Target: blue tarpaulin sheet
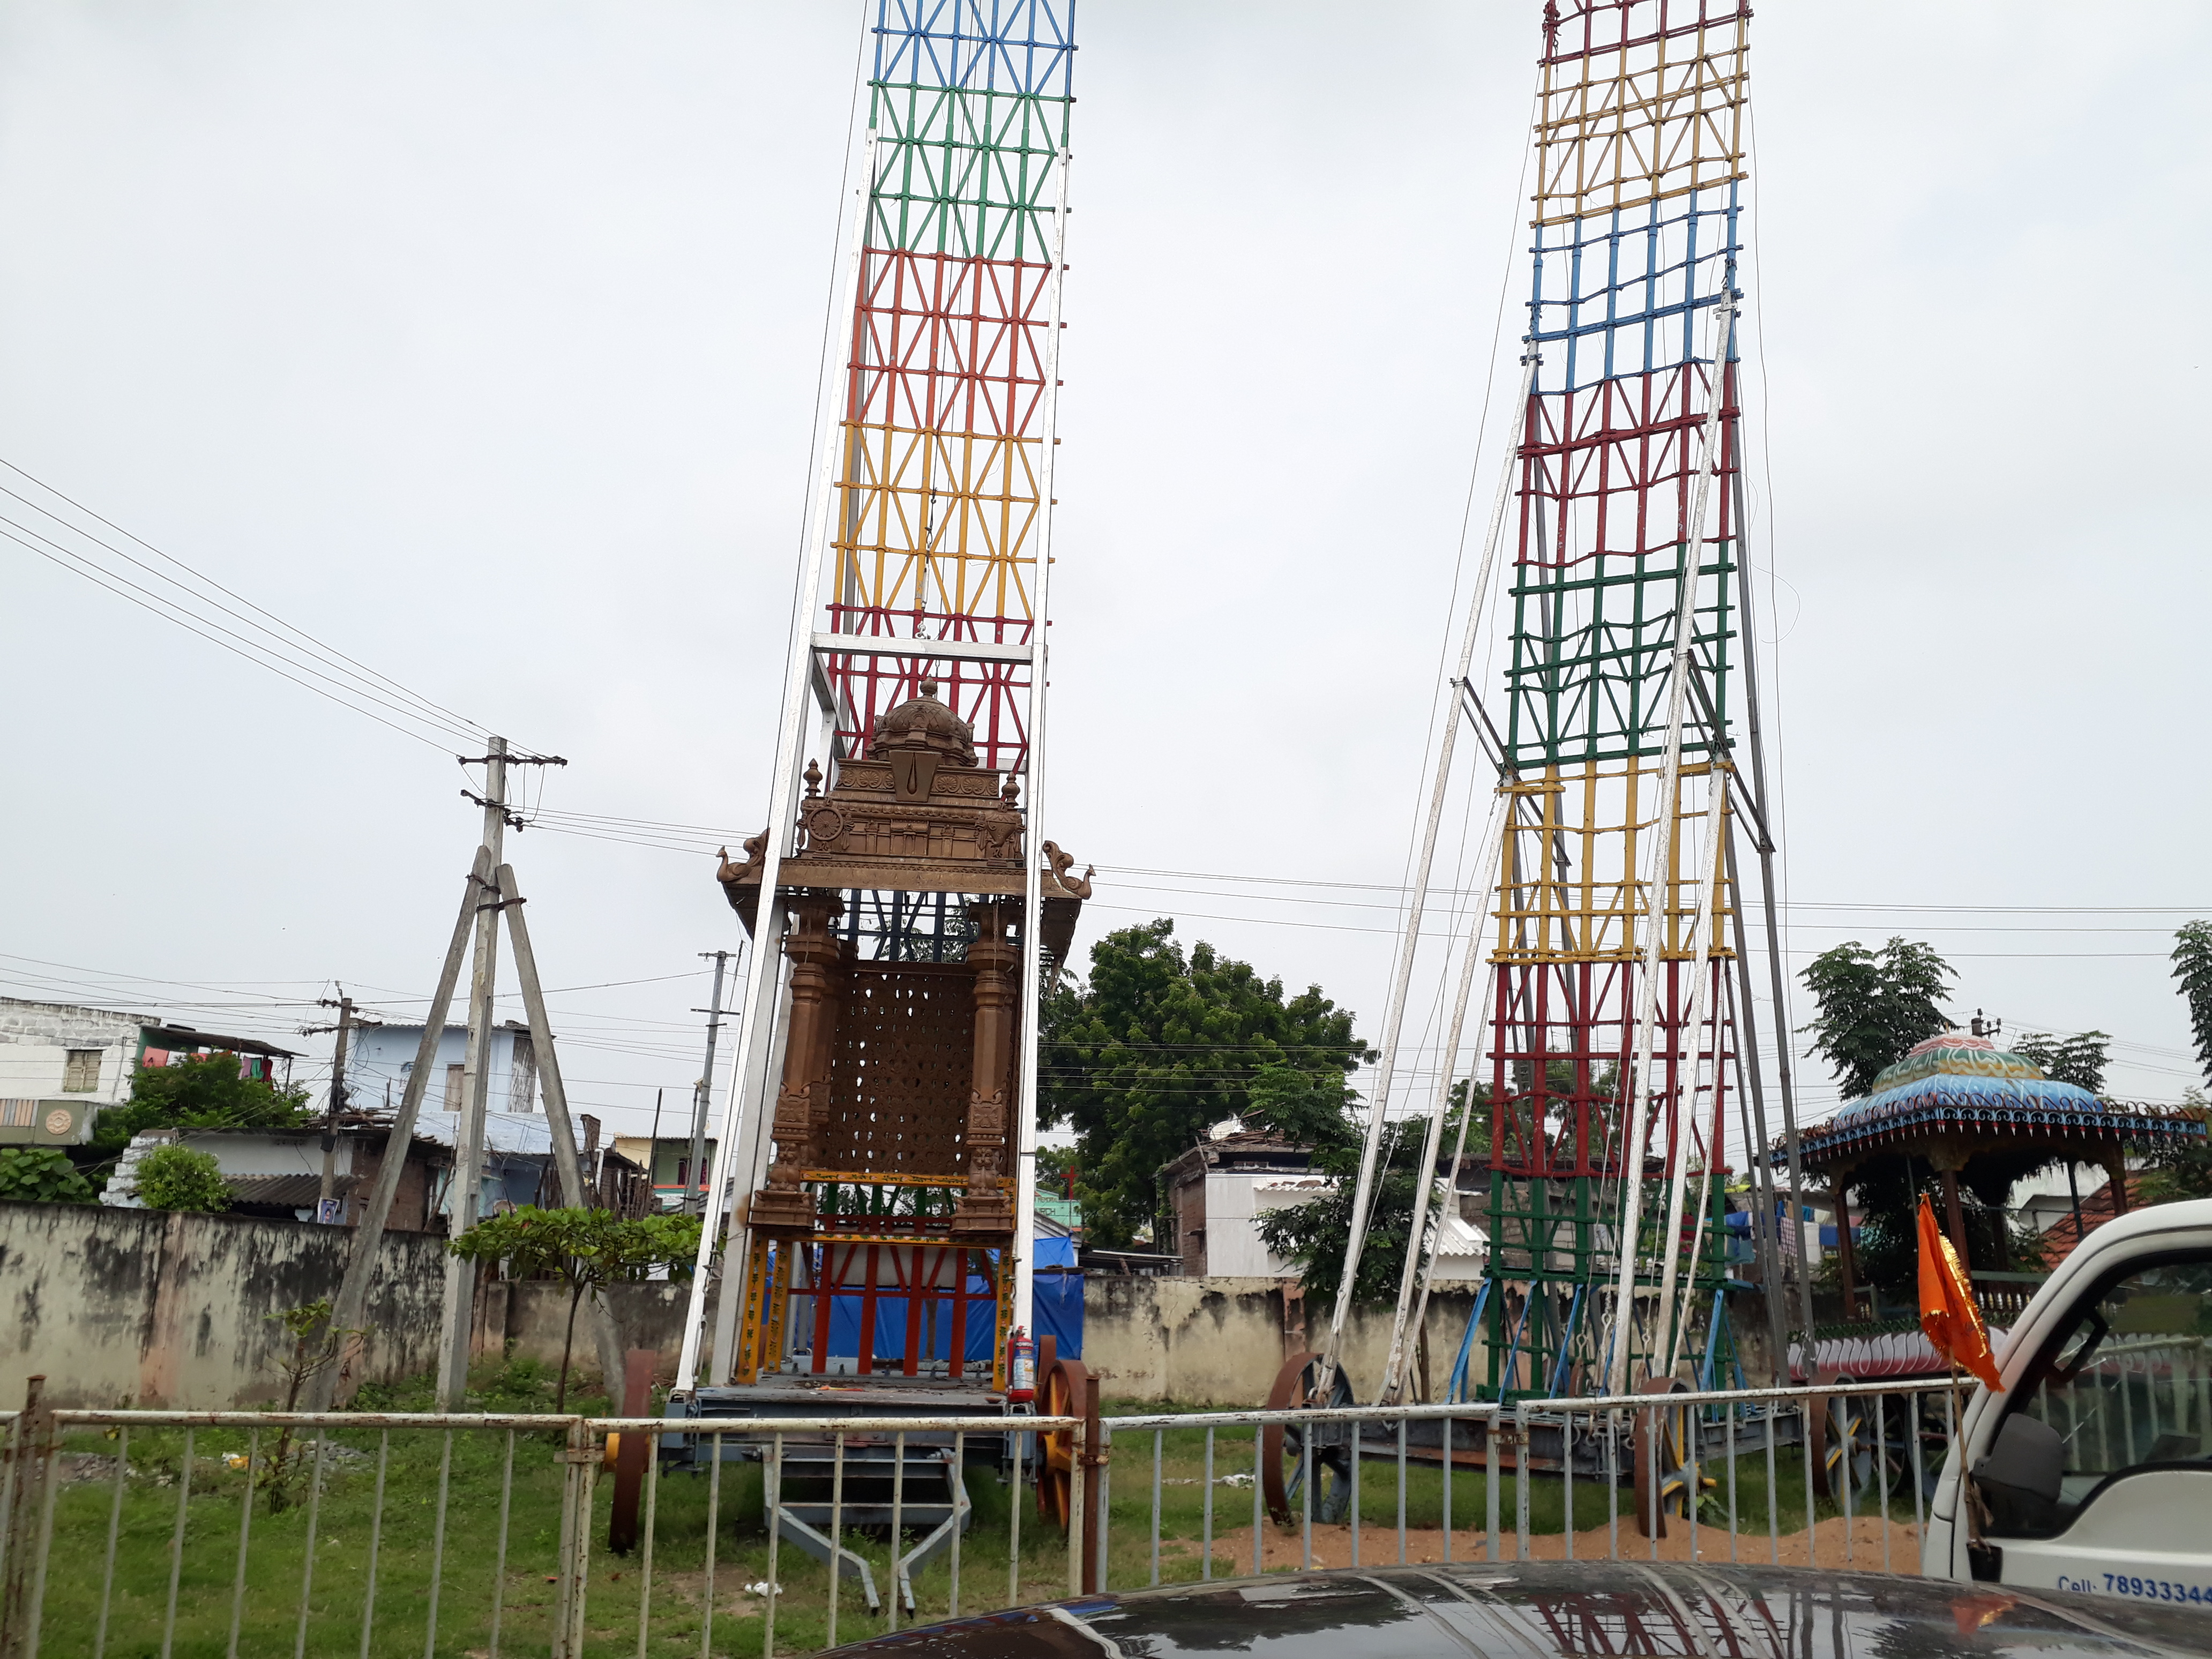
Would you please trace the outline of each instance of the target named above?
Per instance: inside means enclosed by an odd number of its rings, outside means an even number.
[[[1033,1281],[1034,1336],[1053,1335],[1060,1356],[1081,1358],[1084,1331],[1083,1276],[1075,1270],[1075,1250],[1073,1239],[1049,1237],[1036,1239],[1036,1274]],[[969,1276],[963,1363],[991,1364],[994,1309],[989,1280],[979,1274]],[[875,1355],[900,1356],[905,1352],[907,1304],[902,1295],[878,1295],[875,1310]],[[833,1298],[829,1351],[832,1356],[857,1356],[863,1300],[858,1294],[841,1294]],[[933,1322],[925,1316],[924,1359],[946,1360],[951,1357],[951,1297],[939,1297]]]

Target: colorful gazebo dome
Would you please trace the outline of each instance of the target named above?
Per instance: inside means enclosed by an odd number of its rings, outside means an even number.
[[[1929,1109],[1958,1110],[1996,1109],[2101,1113],[2104,1105],[2093,1093],[2075,1085],[2053,1080],[2026,1057],[1997,1048],[1987,1037],[1948,1031],[1916,1044],[1903,1059],[1878,1074],[1868,1097],[1838,1110],[1831,1122],[1838,1131],[1853,1125],[1863,1130],[1899,1116],[1912,1116]]]
[[[2003,1227],[1987,1228],[1989,1249],[1976,1261],[1960,1203],[1961,1187],[1974,1193],[1983,1219],[2002,1212],[2016,1182],[2056,1164],[2100,1164],[2123,1194],[2125,1155],[2206,1135],[2205,1125],[2179,1111],[2124,1101],[2106,1102],[2082,1087],[2052,1079],[2033,1063],[1978,1035],[1952,1030],[1920,1042],[1874,1079],[1870,1092],[1802,1134],[1802,1167],[1825,1176],[1839,1210],[1854,1187],[1869,1194],[1873,1212],[1910,1228],[1911,1212],[1893,1206],[1931,1171],[1940,1177],[1948,1233],[1963,1261],[2002,1273],[2014,1265]],[[1822,1341],[1818,1364],[1850,1366],[1856,1374],[1884,1374],[1881,1368],[1915,1362],[1917,1349],[1884,1356],[1857,1351],[1847,1356]],[[1847,1319],[1856,1318],[1853,1252],[1848,1229],[1838,1233]],[[1787,1151],[1776,1147],[1772,1160],[1784,1163]]]
[[[2133,1103],[2106,1103],[2083,1087],[2052,1079],[2026,1057],[1999,1048],[1987,1037],[1952,1030],[1922,1042],[1875,1077],[1869,1096],[1840,1108],[1828,1121],[1807,1130],[1802,1143],[1808,1167],[1845,1173],[1872,1156],[1966,1158],[2001,1146],[2094,1164],[2117,1158],[2124,1144],[2140,1148],[2179,1136],[2204,1133],[2204,1125],[2166,1110]]]

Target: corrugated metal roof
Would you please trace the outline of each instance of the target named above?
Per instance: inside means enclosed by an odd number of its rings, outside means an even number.
[[[216,1051],[295,1058],[298,1053],[258,1039],[223,1035],[198,1030],[189,1026],[171,1024],[149,1026],[143,1034],[149,1047],[162,1048],[189,1047]]]
[[[308,1209],[313,1208],[320,1198],[320,1176],[315,1173],[238,1177],[228,1181],[234,1202]],[[359,1184],[356,1177],[342,1175],[336,1179],[334,1195],[343,1198],[351,1194]]]

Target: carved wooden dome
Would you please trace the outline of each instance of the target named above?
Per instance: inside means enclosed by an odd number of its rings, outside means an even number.
[[[925,678],[920,684],[920,696],[888,711],[878,720],[871,745],[872,752],[880,755],[885,750],[927,750],[951,758],[956,764],[970,767],[977,765],[971,725],[936,697],[937,681]]]

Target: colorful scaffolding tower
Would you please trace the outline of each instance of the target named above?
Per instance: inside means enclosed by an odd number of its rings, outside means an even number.
[[[1073,65],[1072,0],[879,0],[836,390],[810,526],[772,781],[769,828],[720,873],[742,915],[775,896],[749,984],[679,1370],[678,1389],[750,1382],[778,1369],[802,1327],[811,1337],[811,1370],[825,1372],[834,1299],[849,1293],[864,1310],[855,1370],[873,1372],[878,1304],[903,1309],[895,1373],[939,1377],[997,1387],[1009,1328],[1030,1317],[1037,1020],[1042,987],[1086,884],[1043,872],[1042,759],[1052,493]],[[872,1077],[900,1042],[945,1051],[915,1066],[940,1070],[996,1048],[959,1023],[969,998],[1013,1048],[1012,1089],[970,1110],[962,1071],[963,1151],[941,1157],[896,1140],[883,1083],[856,1083],[862,1039],[825,1036],[817,1094],[833,1097],[834,1124],[793,1125],[789,1101],[812,1075],[790,1061],[794,1016],[836,1000],[846,981],[866,983],[877,1031]],[[848,849],[855,870],[915,862],[907,884],[847,885],[834,872]],[[915,823],[871,826],[852,802],[887,793]],[[971,1325],[990,1326],[992,1362],[963,1364]],[[795,1148],[848,1152],[834,1168],[799,1168]],[[734,1287],[706,1328],[710,1267]],[[937,1115],[951,1094],[923,1081],[911,1106]],[[948,834],[961,841],[960,856],[922,869]],[[879,743],[893,714],[907,747]],[[936,997],[939,1016],[905,1020]],[[946,877],[973,866],[973,888]]]
[[[1303,1389],[1328,1388],[1364,1231],[1461,731],[1471,732],[1495,781],[1489,822],[1473,866],[1489,896],[1487,921],[1464,938],[1421,1167],[1456,1170],[1474,1105],[1461,1115],[1458,1150],[1443,1157],[1450,1092],[1472,1026],[1482,1047],[1471,1076],[1490,1113],[1488,1274],[1477,1310],[1487,1350],[1481,1378],[1469,1376],[1470,1328],[1451,1395],[1495,1399],[1623,1391],[1674,1376],[1681,1362],[1723,1376],[1735,1365],[1725,1314],[1724,1146],[1733,1114],[1748,1148],[1768,1141],[1738,879],[1736,825],[1743,825],[1765,887],[1772,1003],[1784,1006],[1753,658],[1738,646],[1747,607],[1737,328],[1750,7],[1738,0],[1583,0],[1544,6],[1529,224],[1531,276],[1512,451],[1494,499],[1429,792],[1384,1025],[1347,1265],[1322,1365]],[[1434,1267],[1408,1251],[1382,1398],[1399,1395]],[[1497,570],[1504,563],[1506,665],[1492,702],[1471,678]],[[1784,1351],[1781,1288],[1790,1275],[1811,1323],[1802,1263],[1781,1261],[1769,1224],[1756,1234],[1774,1352]],[[1780,1076],[1793,1201],[1802,1203],[1785,1043]],[[1765,1218],[1777,1213],[1765,1162],[1753,1159]]]
[[[1668,1372],[1685,1303],[1710,1309],[1725,1276],[1719,1173],[1737,1047],[1724,927],[1735,912],[1711,828],[1727,809],[1740,554],[1730,489],[1739,471],[1735,331],[1748,5],[1635,0],[1547,10],[1536,122],[1528,349],[1538,358],[1522,413],[1510,635],[1496,759],[1507,816],[1493,910],[1487,1079],[1492,1109],[1487,1398],[1586,1390],[1607,1377]],[[1632,1311],[1664,1291],[1656,1319]],[[1686,1266],[1687,1297],[1676,1296],[1676,1261]],[[1611,1288],[1613,1317],[1590,1317]]]

